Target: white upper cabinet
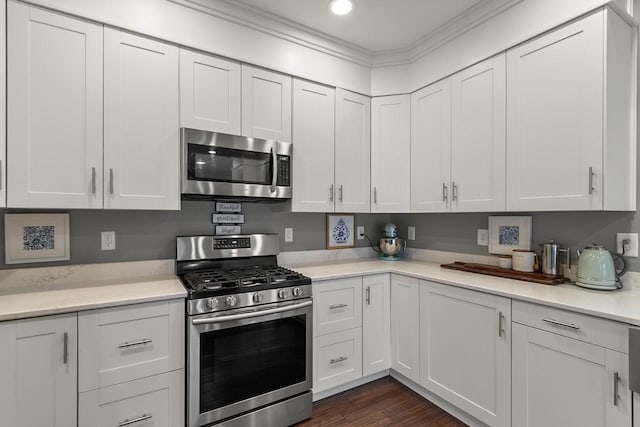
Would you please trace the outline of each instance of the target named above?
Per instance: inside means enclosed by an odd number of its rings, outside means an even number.
[[[241,67],[239,63],[184,49],[180,49],[180,126],[185,127],[237,135],[241,134]]]
[[[272,140],[291,142],[291,115],[292,93],[292,77],[243,64],[242,69],[242,132],[243,136]]]
[[[302,80],[294,79],[293,86],[293,136],[293,190],[292,211],[321,212],[332,212],[334,203],[334,140],[335,92],[333,88]]]
[[[51,208],[101,208],[103,203],[102,189],[103,97],[103,28],[99,25],[9,0],[8,5],[7,50],[8,109],[7,124],[8,166],[2,161],[2,175],[7,169],[8,207]],[[6,182],[1,178],[3,192]]]
[[[505,54],[503,53],[453,75],[451,79],[452,94],[451,109],[451,169],[452,211],[470,212],[505,211],[505,175],[506,77]]]
[[[336,92],[335,121],[335,187],[336,191],[335,206],[335,212],[370,212],[370,170],[371,160],[370,156],[371,108],[371,101],[369,97],[357,94],[338,88]]]
[[[450,198],[451,142],[451,79],[448,78],[415,92],[411,96],[411,212],[447,212],[451,209]]]
[[[507,209],[511,211],[525,210],[635,210],[635,119],[634,30],[610,9],[604,8],[584,18],[508,51],[507,60]]]
[[[113,209],[159,209],[176,210],[180,208],[179,189],[179,128],[178,105],[178,48],[174,46],[114,29],[106,28],[104,43],[104,92],[104,157],[105,207]]]
[[[397,212],[408,212],[410,208],[410,110],[411,99],[410,95],[390,96],[372,98],[371,139],[371,194],[372,200],[371,211],[392,213]]]

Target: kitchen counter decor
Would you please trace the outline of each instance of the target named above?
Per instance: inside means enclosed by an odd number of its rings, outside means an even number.
[[[441,264],[442,268],[469,272],[525,281],[548,285],[556,285],[570,282],[570,279],[561,276],[544,274],[535,272],[524,272],[501,268],[496,266],[473,263],[456,262],[449,264]]]

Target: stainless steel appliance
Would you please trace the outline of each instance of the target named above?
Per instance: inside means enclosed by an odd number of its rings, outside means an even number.
[[[400,259],[400,253],[406,249],[406,241],[398,237],[398,231],[396,225],[389,223],[385,225],[383,232],[383,237],[380,238],[377,246],[374,246],[368,236],[364,234],[363,235],[368,241],[374,251],[378,252],[380,259],[390,261],[395,261]]]
[[[312,409],[312,305],[311,280],[303,275],[277,265],[279,235],[255,234],[254,235],[177,237],[177,273],[188,291],[187,310],[187,387],[188,427],[195,427],[212,425],[278,427],[290,425],[310,417]]]
[[[640,393],[640,328],[629,328],[629,335],[629,389],[637,393]]]
[[[245,137],[186,128],[181,128],[181,147],[182,165],[181,180],[183,196],[195,198],[238,197],[256,199],[290,199],[292,195],[291,171],[292,165],[292,143]]]
[[[571,257],[569,248],[562,248],[553,240],[549,240],[547,243],[539,245],[542,247],[541,256],[541,273],[553,275],[561,275],[559,259],[559,253],[565,252],[567,268],[571,268]]]

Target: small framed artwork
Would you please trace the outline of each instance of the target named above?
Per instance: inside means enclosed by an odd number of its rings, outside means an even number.
[[[489,253],[498,254],[511,255],[513,250],[531,250],[532,226],[532,216],[489,216],[488,224],[489,230]]]
[[[351,248],[355,246],[355,230],[354,226],[355,222],[355,216],[352,214],[327,214],[327,249]]]
[[[60,261],[70,259],[69,227],[69,214],[5,214],[5,264],[11,264]]]

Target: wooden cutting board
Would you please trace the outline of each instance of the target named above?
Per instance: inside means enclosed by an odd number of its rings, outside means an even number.
[[[472,263],[455,262],[451,264],[441,264],[442,268],[475,273],[499,277],[520,280],[548,285],[556,285],[569,282],[570,280],[562,276],[550,275],[534,272],[522,272],[509,269],[505,269],[495,266]]]

